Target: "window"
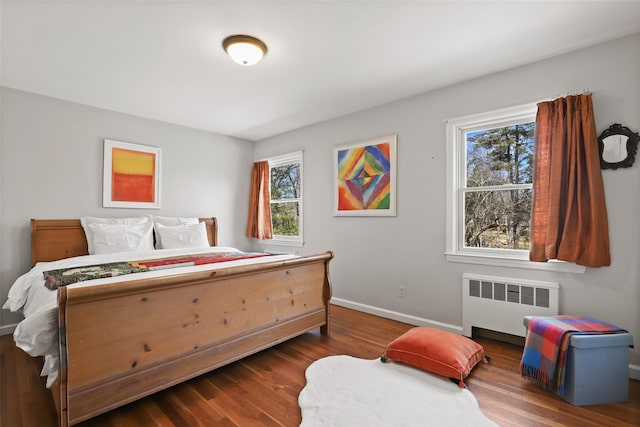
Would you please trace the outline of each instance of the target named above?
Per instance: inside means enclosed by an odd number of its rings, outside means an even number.
[[[272,217],[273,237],[272,242],[280,244],[287,244],[301,246],[303,241],[302,228],[303,209],[302,198],[302,180],[303,152],[299,151],[285,155],[269,158],[270,176],[271,216]]]
[[[528,259],[533,170],[534,141],[536,104],[520,106],[451,120],[447,121],[447,233],[446,254],[449,261],[518,267],[580,271],[581,267],[559,262],[549,263],[531,263]],[[559,268],[555,264],[567,264]]]
[[[465,175],[461,180],[460,191],[464,208],[462,214],[462,244],[464,248],[478,248],[520,250],[529,250],[529,228],[532,198],[532,177],[535,122],[518,122],[497,127],[463,132],[463,139],[465,143]]]

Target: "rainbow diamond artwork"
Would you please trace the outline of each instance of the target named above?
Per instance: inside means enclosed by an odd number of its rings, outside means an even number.
[[[395,145],[394,140],[376,143],[340,148],[336,149],[337,163],[336,167],[337,179],[337,211],[342,213],[349,212],[366,211],[370,214],[388,214],[392,207],[394,177]]]

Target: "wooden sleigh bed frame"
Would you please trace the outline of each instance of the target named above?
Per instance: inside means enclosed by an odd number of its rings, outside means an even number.
[[[61,287],[58,291],[61,372],[58,383],[52,388],[62,427],[75,424],[192,378],[317,328],[326,336],[329,331],[329,301],[331,297],[329,265],[334,253],[327,253],[259,264],[230,267],[211,271],[134,280],[92,287]],[[79,220],[35,220],[31,219],[32,262],[49,261],[87,254],[86,238]],[[206,223],[210,244],[217,244],[217,223],[215,218],[200,219]]]

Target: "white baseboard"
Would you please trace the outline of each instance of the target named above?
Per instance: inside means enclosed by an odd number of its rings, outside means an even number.
[[[638,365],[630,364],[629,367],[629,378],[637,380],[640,380],[640,366]]]
[[[445,330],[458,334],[462,334],[462,326],[452,325],[406,314],[381,308],[333,297],[330,303],[340,306],[375,315],[381,317],[390,319],[406,323],[417,326],[427,326]]]
[[[435,321],[381,308],[333,297],[330,303],[340,306],[352,309],[374,315],[418,326],[427,326],[445,330],[462,335],[463,327]],[[629,379],[640,380],[640,365],[629,364]]]
[[[4,325],[0,326],[0,336],[12,334],[17,326],[17,323],[15,324]]]

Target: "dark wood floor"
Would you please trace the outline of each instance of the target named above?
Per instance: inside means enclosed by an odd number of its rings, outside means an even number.
[[[361,358],[372,359],[379,357],[387,343],[412,326],[339,307],[332,307],[331,337],[312,332],[187,382],[85,422],[81,426],[284,426],[297,426],[302,419],[296,398],[305,384],[304,371],[313,361],[329,355],[346,354]],[[466,381],[469,389],[476,397],[484,413],[502,426],[640,426],[640,381],[630,381],[630,401],[626,403],[580,407],[576,407],[522,379],[518,370],[522,347],[483,338],[478,340],[492,358],[492,365],[479,364]],[[0,338],[0,415],[3,427],[44,427],[56,425],[55,409],[39,375],[40,363],[16,348],[10,335]]]

